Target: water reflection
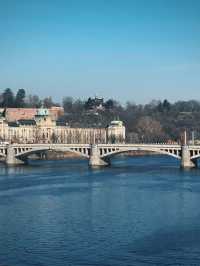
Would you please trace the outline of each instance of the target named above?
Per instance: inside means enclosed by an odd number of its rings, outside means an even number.
[[[26,266],[39,265],[50,266],[71,265],[75,266],[82,265],[185,265],[199,265],[200,253],[199,249],[200,237],[200,227],[198,222],[200,217],[199,205],[200,199],[200,187],[199,170],[184,172],[180,170],[177,162],[170,158],[155,156],[156,157],[118,158],[114,159],[112,167],[103,169],[89,169],[86,161],[75,160],[34,162],[28,166],[9,168],[2,166],[0,175],[0,262],[4,265]]]

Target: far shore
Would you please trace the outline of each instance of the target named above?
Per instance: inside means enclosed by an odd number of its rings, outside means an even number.
[[[43,156],[38,155],[38,156],[35,155],[31,156],[31,159],[42,159],[53,160],[68,159],[83,158],[83,157],[78,155],[78,154],[71,152],[64,152],[48,151],[43,154]],[[117,156],[145,156],[151,155],[155,155],[159,154],[154,152],[148,151],[131,151],[123,153],[116,155]]]

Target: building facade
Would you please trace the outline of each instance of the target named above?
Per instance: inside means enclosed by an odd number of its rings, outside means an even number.
[[[118,120],[113,120],[115,121],[111,121],[110,125],[108,125],[107,130],[107,141],[110,143],[124,143],[125,141],[126,136],[125,135],[125,126],[124,126],[122,121]]]
[[[38,109],[36,108],[6,108],[2,110],[0,110],[0,111],[5,113],[4,114],[5,118],[8,122],[12,122],[20,120],[27,120],[34,119],[37,113]],[[48,109],[49,114],[53,120],[56,120],[65,113],[63,107],[53,106],[52,107]]]
[[[56,121],[55,117],[52,117],[48,109],[40,108],[42,109],[37,109],[35,114],[34,119],[20,119],[16,121],[9,121],[3,116],[0,117],[0,141],[5,141],[11,143],[92,143],[106,143],[110,142],[115,143],[124,142],[125,138],[125,128],[120,120],[117,124],[115,120],[106,128],[72,128],[66,125],[59,125]]]

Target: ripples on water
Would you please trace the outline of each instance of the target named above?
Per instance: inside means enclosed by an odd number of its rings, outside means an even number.
[[[31,162],[31,166],[11,168],[7,168],[1,165],[0,172],[0,266],[89,266],[153,265],[200,265],[200,225],[199,221],[200,215],[200,170],[180,171],[178,163],[174,159],[160,156],[138,157],[133,158],[119,157],[113,160],[112,167],[96,170],[88,169],[87,162],[82,160],[48,161]]]

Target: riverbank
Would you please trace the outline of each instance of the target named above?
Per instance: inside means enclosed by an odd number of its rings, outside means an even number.
[[[40,155],[36,156],[32,156],[32,159],[36,159],[40,158],[41,159],[56,160],[67,159],[80,158],[82,157],[78,154],[71,152],[67,151],[67,152],[48,151]],[[158,153],[147,151],[131,151],[123,153],[116,155],[117,156],[131,156],[129,157],[136,156],[142,156],[155,155]]]

